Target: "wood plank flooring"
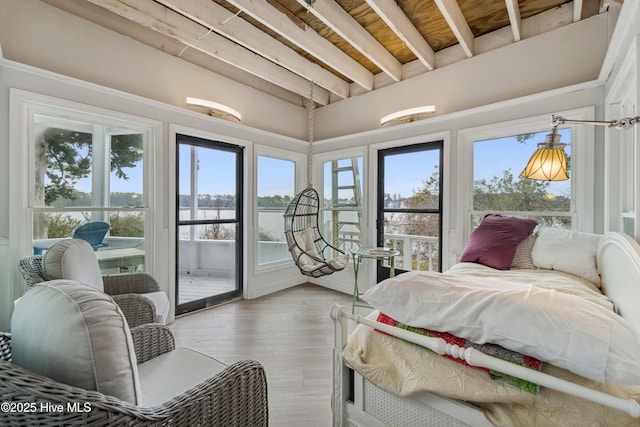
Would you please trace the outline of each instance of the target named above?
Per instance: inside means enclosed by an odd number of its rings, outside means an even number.
[[[262,363],[267,373],[270,423],[274,427],[331,427],[331,411],[333,324],[329,314],[332,304],[337,303],[350,307],[351,296],[311,284],[305,284],[256,299],[238,301],[179,317],[170,326],[176,338],[176,346],[189,347],[209,355],[225,363],[231,363],[244,359],[253,359]]]
[[[196,275],[180,274],[178,278],[179,282],[178,294],[179,298],[178,304],[180,304],[232,291],[236,289],[235,278],[225,277],[218,277],[203,275]]]

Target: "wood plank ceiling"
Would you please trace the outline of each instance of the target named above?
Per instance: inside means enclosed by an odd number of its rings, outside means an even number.
[[[604,0],[261,0],[43,0],[44,2],[212,71],[291,102],[298,103],[309,97],[313,83],[313,100],[320,106],[377,89],[523,39],[588,18],[605,10],[609,2]]]

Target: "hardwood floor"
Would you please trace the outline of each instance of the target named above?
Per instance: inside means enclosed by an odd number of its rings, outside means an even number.
[[[305,284],[253,300],[243,300],[179,317],[170,326],[176,338],[176,345],[195,349],[228,364],[243,359],[253,359],[262,363],[267,373],[270,425],[276,427],[326,427],[331,425],[331,411],[333,324],[329,314],[332,304],[336,302],[347,306],[351,305],[351,296],[311,284]]]
[[[193,301],[210,296],[232,291],[236,289],[235,279],[232,277],[219,277],[203,275],[196,275],[180,274],[178,278],[179,282],[178,294],[179,298],[178,304]]]

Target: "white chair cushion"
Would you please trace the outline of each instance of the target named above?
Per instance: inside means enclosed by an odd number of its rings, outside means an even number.
[[[94,252],[91,246],[86,241],[78,239],[65,239],[53,245],[45,254],[43,258],[43,270],[46,278],[50,280],[59,279],[65,279],[78,281],[104,292],[104,286],[102,277],[98,262]]]
[[[349,256],[347,255],[340,255],[336,257],[336,258],[328,260],[327,263],[332,267],[339,270],[343,269],[348,265],[349,261]]]
[[[68,280],[56,280],[35,285],[16,304],[11,323],[13,363],[36,373],[66,384],[89,390],[94,390],[134,404],[139,404],[141,399],[135,351],[127,323],[120,309],[109,296],[81,283]]]
[[[168,401],[203,382],[203,378],[210,378],[225,369],[226,365],[210,357],[190,349],[178,348],[173,351],[161,355],[139,365],[138,369],[142,393],[142,407],[153,407]]]
[[[155,306],[156,310],[156,316],[154,322],[164,325],[167,323],[167,319],[169,314],[170,307],[168,298],[166,294],[162,291],[156,291],[158,292],[153,292],[141,294],[143,296],[148,298],[152,301]]]
[[[296,242],[303,252],[295,249],[296,254],[299,255],[298,263],[299,267],[308,271],[312,270],[317,266],[318,262],[310,256],[319,257],[314,240],[314,236],[313,229],[309,228],[304,230],[292,233]]]

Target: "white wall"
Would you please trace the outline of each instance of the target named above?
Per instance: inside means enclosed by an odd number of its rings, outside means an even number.
[[[305,109],[210,72],[204,69],[87,21],[36,0],[0,0],[0,41],[2,45],[4,58],[159,101],[184,108],[186,96],[208,99],[229,106],[242,113],[244,125],[306,140],[306,113]]]
[[[607,140],[604,179],[606,189],[604,231],[623,231],[640,241],[640,156],[640,124],[630,129],[622,130],[610,130],[607,135]],[[606,78],[606,114],[608,120],[640,115],[640,2],[626,2],[623,6],[619,20],[622,25],[614,30],[611,46],[605,58],[605,64],[601,73],[601,78]]]
[[[241,112],[246,125],[301,139],[307,138],[304,107],[294,105],[210,72],[36,0],[0,0],[0,40],[5,58],[174,105],[183,107],[185,96],[197,96],[226,104]],[[511,44],[377,90],[315,109],[315,139],[320,140],[379,128],[379,117],[401,109],[427,104],[436,104],[438,116],[597,79],[606,50],[612,18],[605,14],[599,14],[589,19]],[[481,39],[498,36],[485,34]]]
[[[435,105],[439,116],[572,85],[597,79],[607,47],[609,35],[609,19],[607,14],[600,14],[584,21],[536,36],[397,83],[362,95],[349,98],[343,101],[318,108],[315,113],[315,138],[319,140],[380,128],[380,118],[392,112],[422,105]]]

